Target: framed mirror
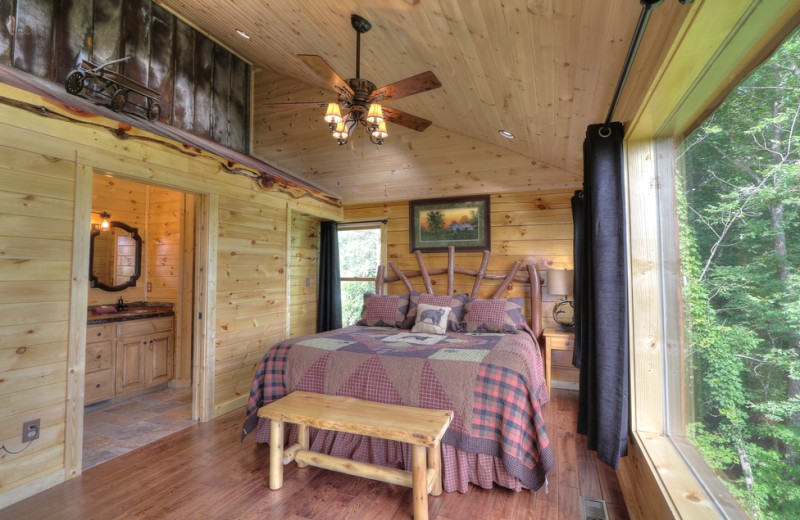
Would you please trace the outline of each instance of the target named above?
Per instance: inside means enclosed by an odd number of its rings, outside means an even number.
[[[90,243],[89,274],[90,287],[108,291],[120,291],[130,287],[135,287],[141,271],[142,239],[138,233],[138,229],[117,221],[110,221],[108,230],[92,229]]]

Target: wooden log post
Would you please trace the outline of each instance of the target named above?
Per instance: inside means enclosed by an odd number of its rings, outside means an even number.
[[[447,276],[448,290],[447,295],[451,296],[455,293],[454,286],[454,265],[455,261],[454,256],[454,246],[448,246],[448,255]]]
[[[476,276],[471,295],[472,298],[478,298],[479,292],[480,287],[485,276],[490,256],[490,251],[483,251],[483,255],[479,270]]]
[[[511,269],[501,285],[497,289],[492,298],[501,298],[504,292],[512,282],[519,268],[521,262],[518,259],[513,265]]]
[[[277,420],[272,420],[270,426],[270,456],[269,483],[270,489],[275,490],[280,489],[283,484],[283,463],[284,425],[283,421]]]
[[[428,294],[434,294],[434,292],[431,281],[430,276],[426,267],[423,259],[422,254],[418,249],[414,253],[417,260],[418,264],[425,288]]]

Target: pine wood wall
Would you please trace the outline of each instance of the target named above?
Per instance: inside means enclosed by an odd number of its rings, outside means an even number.
[[[213,373],[210,396],[201,395],[207,413],[214,415],[240,407],[246,402],[255,367],[266,348],[286,336],[288,250],[286,225],[289,215],[306,213],[320,218],[341,219],[341,208],[309,197],[295,198],[277,190],[263,190],[249,176],[228,174],[229,160],[96,116],[82,113],[0,83],[0,313],[0,443],[15,451],[21,448],[22,422],[41,417],[41,437],[19,454],[0,454],[0,508],[79,474],[82,431],[82,394],[86,307],[88,303],[88,258],[92,179],[97,173],[194,194],[202,199],[209,216],[201,225],[212,232],[204,246],[213,254],[207,285],[196,289],[212,297],[209,309],[217,314],[209,351],[203,361]],[[166,240],[165,246],[169,257],[175,247]]]
[[[289,297],[290,305],[289,322],[290,326],[289,337],[316,333],[317,311],[318,263],[320,220],[311,216],[294,213],[291,220],[291,255],[289,260],[290,272],[290,280]]]
[[[490,199],[491,229],[491,256],[487,272],[506,274],[514,261],[519,260],[525,263],[534,263],[545,278],[547,269],[573,269],[573,231],[570,200],[573,194],[572,190],[556,191],[536,191],[510,194],[492,195]],[[405,202],[351,205],[344,208],[344,222],[387,218],[388,248],[388,259],[396,264],[400,269],[413,271],[418,269],[416,258],[409,250],[409,202]],[[476,269],[480,266],[481,252],[456,252],[456,264],[462,267]],[[545,326],[556,326],[551,317],[553,304],[559,299],[548,294],[545,286],[543,297],[543,317]],[[425,253],[426,266],[430,269],[447,267],[446,253]],[[446,291],[446,276],[431,277],[442,292]],[[456,279],[456,293],[471,292],[472,285],[459,285]],[[488,283],[481,287],[481,296],[486,297],[492,289]],[[512,287],[507,296],[523,296],[518,288]],[[531,309],[525,309],[529,317]]]

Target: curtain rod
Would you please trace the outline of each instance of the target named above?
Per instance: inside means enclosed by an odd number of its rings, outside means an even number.
[[[653,8],[658,6],[663,0],[640,0],[642,5],[642,10],[639,17],[632,41],[625,59],[622,69],[609,109],[606,119],[600,131],[603,136],[608,135],[610,123],[626,81],[648,22]],[[682,4],[689,4],[694,0],[677,0]]]
[[[371,224],[378,223],[387,224],[388,222],[388,218],[383,218],[385,219],[379,219],[359,221],[347,221],[341,222],[339,223],[343,225],[360,224]]]

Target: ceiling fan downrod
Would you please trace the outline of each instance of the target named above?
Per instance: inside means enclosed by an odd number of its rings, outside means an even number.
[[[351,24],[357,34],[356,59],[356,78],[361,78],[360,71],[361,36],[361,35],[371,29],[371,23],[364,18],[354,13],[351,17]]]

